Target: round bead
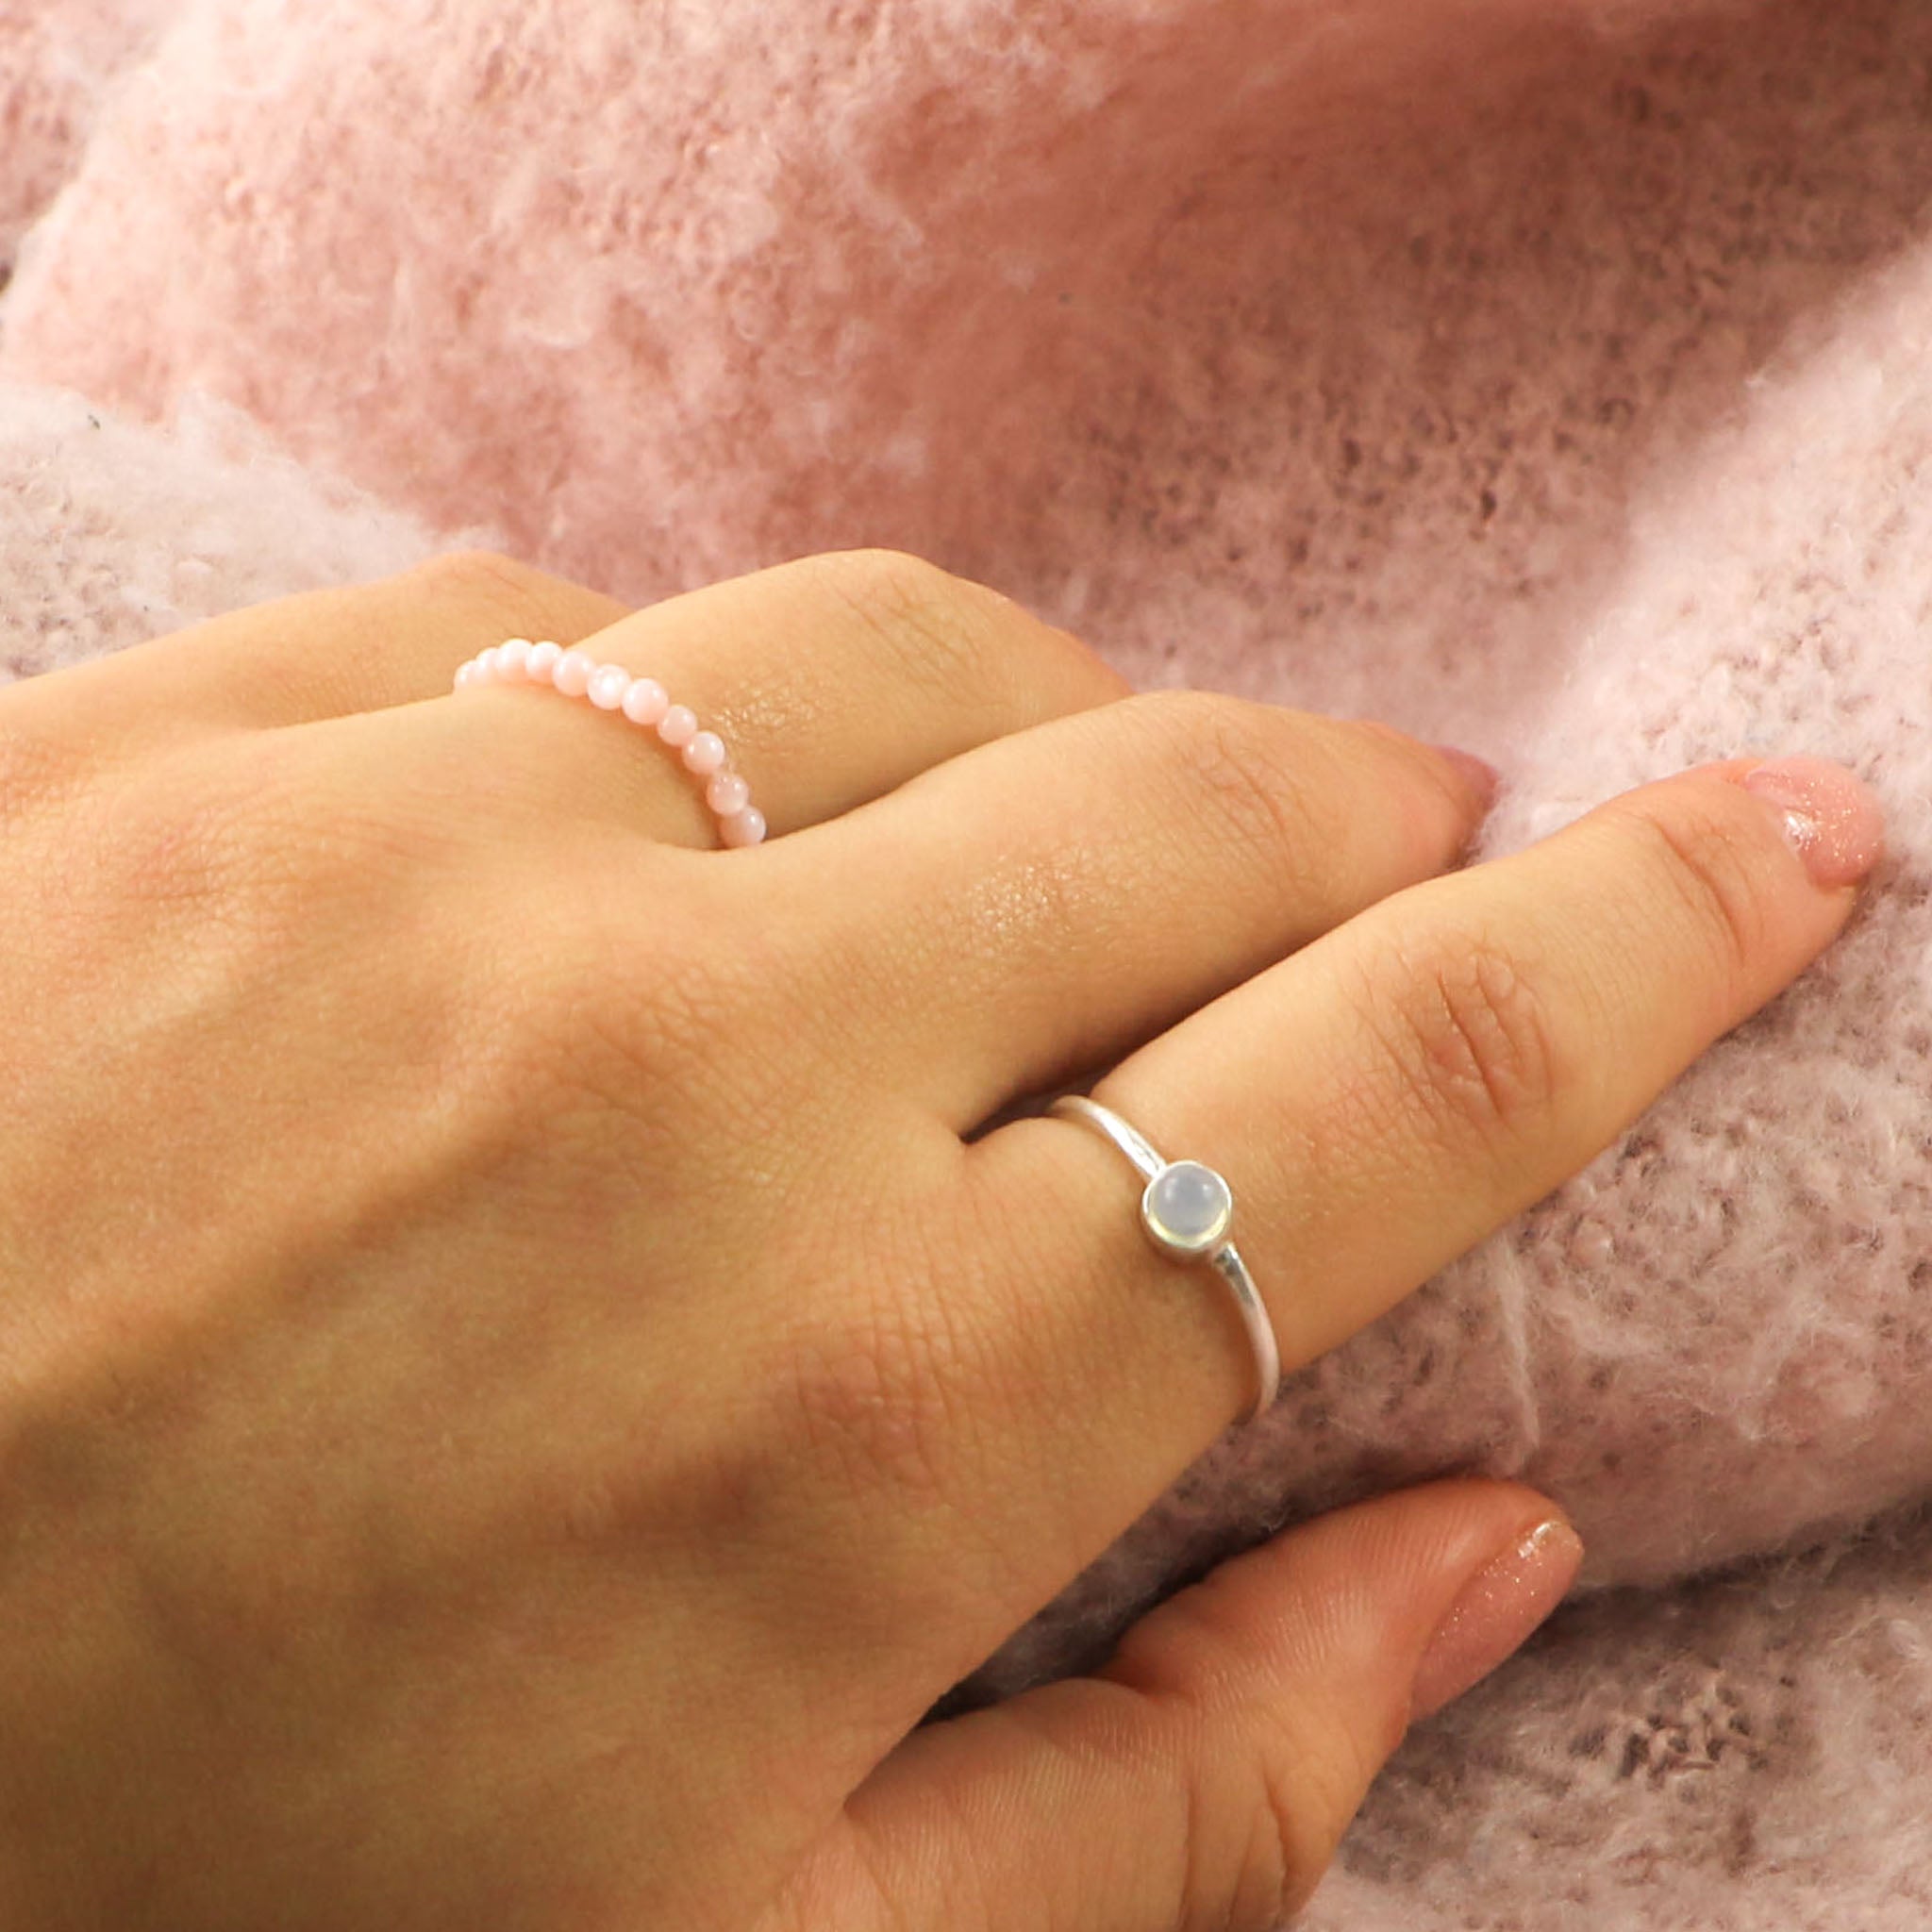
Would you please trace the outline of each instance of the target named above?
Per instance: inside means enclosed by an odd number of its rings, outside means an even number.
[[[455,689],[459,690],[467,689],[480,681],[480,667],[476,660],[473,659],[463,665],[455,675]]]
[[[680,705],[671,706],[658,724],[658,733],[664,743],[675,748],[680,748],[689,743],[698,732],[698,720],[690,708]]]
[[[767,827],[763,814],[754,808],[747,808],[741,811],[723,819],[720,827],[721,836],[726,847],[742,848],[758,845],[765,839]]]
[[[564,652],[558,660],[553,673],[553,681],[557,690],[567,697],[579,698],[587,694],[591,679],[598,667],[595,660],[586,652],[575,649]]]
[[[726,749],[721,737],[709,731],[698,731],[683,748],[683,761],[688,770],[696,774],[708,776],[720,771],[725,762]]]
[[[630,674],[621,665],[608,664],[598,667],[589,681],[588,695],[594,706],[603,710],[614,711],[619,708],[631,681]]]
[[[706,793],[707,803],[710,809],[722,818],[729,818],[743,811],[750,802],[750,787],[742,776],[734,773],[721,771],[711,778]]]
[[[1233,1216],[1232,1194],[1225,1180],[1213,1170],[1192,1160],[1169,1164],[1148,1183],[1141,1203],[1142,1223],[1158,1247],[1178,1257],[1197,1258],[1209,1255],[1224,1243]]]
[[[545,641],[533,645],[525,666],[525,675],[534,681],[549,682],[553,679],[556,667],[563,655],[561,646],[554,641]]]
[[[492,648],[481,652],[476,659],[479,669],[479,682],[495,682],[499,680],[501,660],[498,649]]]
[[[526,676],[530,654],[533,647],[530,641],[523,639],[513,639],[497,647],[503,675],[511,680],[520,680]]]
[[[661,684],[649,676],[639,676],[632,681],[624,698],[621,708],[625,717],[635,724],[645,726],[654,726],[665,716],[670,705],[668,695]]]

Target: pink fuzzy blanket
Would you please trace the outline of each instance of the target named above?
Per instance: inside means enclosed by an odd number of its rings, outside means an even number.
[[[0,660],[21,676],[291,591],[381,575],[458,543],[485,541],[638,604],[816,550],[889,543],[989,582],[1084,636],[1141,684],[1207,684],[1471,744],[1507,773],[1485,856],[1515,850],[1637,782],[1743,751],[1813,750],[1861,770],[1890,809],[1892,853],[1847,938],[1788,995],[1719,1045],[1591,1168],[1291,1385],[1263,1426],[1227,1439],[967,1688],[980,1697],[1077,1667],[1180,1581],[1296,1514],[1450,1468],[1518,1474],[1563,1501],[1591,1547],[1583,1591],[1520,1660],[1410,1739],[1378,1786],[1304,1923],[1321,1932],[1926,1931],[1932,1917],[1932,12],[1918,0],[0,0],[0,88],[10,141],[0,242],[18,261],[0,310]]]

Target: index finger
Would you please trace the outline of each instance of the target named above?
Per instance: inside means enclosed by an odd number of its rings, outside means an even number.
[[[1272,1315],[1287,1373],[1332,1349],[1597,1158],[1713,1044],[1787,989],[1842,931],[1865,872],[1882,856],[1883,816],[1864,788],[1817,810],[1811,845],[1824,883],[1814,880],[1785,834],[1790,813],[1741,788],[1765,760],[1744,758],[1626,793],[1523,853],[1420,884],[1380,903],[1123,1062],[1094,1093],[1142,1128],[1169,1158],[1224,1159],[1242,1211],[1239,1241]],[[1112,1160],[1097,1137],[1057,1135],[1055,1159],[1072,1186],[1075,1163],[1103,1186]],[[987,1141],[988,1186],[1001,1183],[992,1162],[1044,1159],[1043,1123],[1027,1120],[997,1154]],[[1145,1241],[1122,1244],[1117,1228],[1108,1245],[1146,1278]],[[1816,787],[1836,768],[1803,759]]]
[[[1591,1161],[1714,1042],[1788,987],[1841,930],[1857,896],[1851,885],[1882,853],[1882,819],[1862,787],[1831,806],[1822,761],[1795,761],[1824,824],[1811,846],[1825,884],[1816,884],[1781,832],[1789,820],[1739,784],[1764,761],[1740,758],[1627,793],[1526,851],[1397,891],[1174,1027],[1111,1071],[1095,1091],[1171,1160],[1198,1159],[1225,1175],[1237,1205],[1232,1236],[1253,1274],[1290,1372],[1334,1347]],[[964,1149],[956,1249],[971,1261],[917,1306],[890,1282],[895,1356],[917,1358],[892,1379],[897,1426],[922,1445],[918,1475],[889,1506],[862,1498],[884,1575],[950,1573],[959,1614],[934,1641],[932,1691],[957,1681],[1125,1531],[1248,1404],[1257,1373],[1240,1319],[1210,1268],[1177,1268],[1155,1251],[1138,1222],[1139,1174],[1098,1134],[1059,1118],[1022,1118]]]

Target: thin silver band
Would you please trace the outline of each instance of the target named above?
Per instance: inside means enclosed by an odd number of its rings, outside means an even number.
[[[1224,1241],[1205,1257],[1230,1288],[1257,1357],[1258,1389],[1252,1406],[1239,1421],[1245,1426],[1274,1403],[1279,1391],[1279,1351],[1269,1316],[1245,1266],[1231,1241]],[[1054,1101],[1048,1113],[1084,1122],[1101,1133],[1124,1154],[1149,1184],[1141,1204],[1141,1225],[1158,1253],[1176,1258],[1157,1235],[1149,1213],[1153,1184],[1177,1163],[1167,1162],[1135,1128],[1114,1111],[1081,1095],[1064,1095]],[[1225,1191],[1227,1184],[1211,1170],[1204,1171]]]

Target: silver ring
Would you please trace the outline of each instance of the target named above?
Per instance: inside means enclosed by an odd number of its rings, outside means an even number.
[[[1212,1169],[1192,1160],[1167,1162],[1135,1128],[1110,1109],[1080,1095],[1063,1095],[1053,1102],[1048,1113],[1087,1122],[1121,1150],[1146,1179],[1139,1211],[1142,1227],[1156,1250],[1177,1261],[1208,1260],[1232,1291],[1256,1355],[1259,1384],[1253,1405],[1239,1422],[1245,1426],[1274,1402],[1279,1389],[1279,1354],[1271,1321],[1243,1262],[1228,1236],[1234,1216],[1233,1195],[1225,1179]]]

